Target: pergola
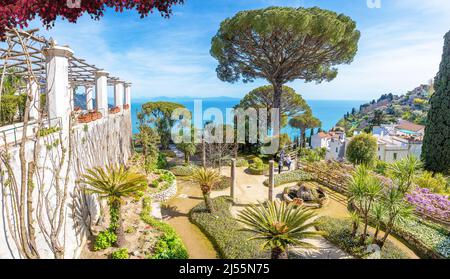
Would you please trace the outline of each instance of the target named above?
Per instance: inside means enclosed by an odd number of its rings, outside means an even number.
[[[118,77],[110,76],[108,72],[76,56],[68,46],[59,46],[55,40],[45,38],[37,34],[38,29],[26,30],[8,29],[4,41],[0,43],[0,72],[2,85],[6,75],[21,76],[27,83],[27,90],[33,90],[35,96],[33,107],[38,109],[39,95],[44,91],[47,95],[47,107],[49,118],[63,118],[68,117],[67,110],[74,110],[73,97],[75,88],[81,87],[85,88],[87,110],[97,110],[108,115],[108,86],[114,86],[114,95],[115,107],[122,109],[124,105],[131,105],[131,84],[121,81]],[[37,118],[37,110],[32,108],[30,112],[30,118]],[[95,87],[96,108],[93,107],[94,92]]]

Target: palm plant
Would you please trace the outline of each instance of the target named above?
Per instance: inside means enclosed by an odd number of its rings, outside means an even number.
[[[317,248],[313,245],[304,241],[305,239],[316,238],[324,233],[313,230],[318,223],[310,220],[316,215],[311,211],[292,204],[273,202],[269,202],[266,204],[252,205],[248,207],[239,214],[237,220],[246,226],[242,229],[255,235],[249,240],[264,240],[263,248],[271,248],[271,259],[286,259],[288,254],[287,251],[289,245],[294,245],[306,248]]]
[[[372,209],[372,214],[374,218],[375,230],[374,236],[374,240],[377,241],[378,236],[381,226],[383,222],[383,217],[384,217],[386,213],[386,209],[384,205],[380,202],[376,202]]]
[[[357,232],[361,222],[361,218],[359,214],[357,212],[353,211],[350,216],[352,223],[352,234],[351,234],[353,237],[356,236]]]
[[[380,246],[383,247],[387,238],[392,231],[393,227],[400,221],[411,216],[413,211],[413,207],[406,203],[404,198],[405,194],[399,189],[395,187],[390,187],[383,200],[383,205],[387,213],[386,230],[381,242]]]
[[[121,211],[121,205],[125,197],[137,197],[139,191],[143,191],[147,186],[147,181],[146,177],[140,174],[132,172],[121,165],[119,166],[109,166],[106,168],[97,167],[87,171],[87,173],[82,176],[80,182],[86,185],[85,190],[91,194],[97,194],[100,199],[107,199],[110,210],[110,230],[115,232],[117,236],[117,246],[121,247],[125,242],[122,216]]]
[[[364,223],[364,228],[363,233],[361,236],[361,243],[365,243],[364,242],[366,238],[369,220],[369,214],[371,210],[374,203],[380,195],[383,188],[381,181],[376,177],[371,175],[369,169],[363,165],[359,165],[356,170],[350,181],[348,189],[349,198],[349,202],[356,208],[357,212],[362,216]]]
[[[420,168],[422,164],[420,160],[413,156],[409,156],[404,159],[393,163],[388,166],[388,174],[394,181],[397,185],[398,188],[401,192],[406,193],[410,190],[416,178],[417,172]]]
[[[214,209],[210,198],[210,194],[214,185],[219,182],[221,178],[219,172],[216,171],[212,169],[204,168],[196,168],[193,173],[191,177],[192,180],[199,184],[202,192],[207,210],[211,213],[215,210]]]

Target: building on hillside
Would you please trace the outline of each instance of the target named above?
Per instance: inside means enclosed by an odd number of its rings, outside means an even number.
[[[411,138],[400,137],[396,136],[383,136],[375,135],[378,144],[377,151],[377,159],[382,161],[389,162],[393,162],[404,159],[408,156],[414,156],[420,158],[421,154],[422,145],[422,141],[418,141]]]
[[[320,133],[314,134],[311,138],[311,147],[312,149],[321,148],[328,148],[329,146],[329,142],[331,137],[329,133],[321,132]]]
[[[425,130],[425,126],[416,124],[405,120],[399,120],[396,126],[396,134],[402,136],[412,136],[416,137],[423,138]]]

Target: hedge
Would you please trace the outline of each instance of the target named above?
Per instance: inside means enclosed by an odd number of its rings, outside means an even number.
[[[173,228],[168,224],[164,222],[154,219],[151,215],[151,202],[149,198],[144,198],[143,202],[143,206],[141,214],[141,219],[146,223],[161,232],[161,234],[158,238],[156,242],[155,246],[151,259],[188,259],[189,257],[188,252],[183,243],[181,239]]]
[[[318,224],[316,227],[317,230],[322,231],[326,233],[325,238],[334,244],[354,257],[359,258],[365,258],[369,256],[365,251],[367,247],[359,245],[359,236],[355,237],[351,236],[352,230],[352,223],[350,219],[338,219],[327,216],[318,218]],[[387,240],[381,252],[381,259],[408,259],[409,257],[389,240]]]
[[[308,181],[312,179],[311,175],[302,170],[295,170],[293,171],[287,172],[280,174],[275,175],[274,180],[274,186],[276,187],[284,185],[289,183],[296,182],[304,181]],[[262,183],[266,186],[269,186],[269,180],[267,179]]]
[[[220,257],[224,259],[265,259],[270,258],[270,254],[268,250],[262,251],[261,246],[262,242],[259,240],[249,240],[252,235],[251,233],[240,230],[241,226],[236,219],[233,218],[230,211],[231,205],[231,201],[229,197],[219,197],[212,200],[215,210],[214,214],[207,212],[204,203],[201,203],[192,209],[189,214],[191,222],[198,226],[214,245]]]
[[[236,162],[236,167],[248,167],[249,165],[248,161],[245,159],[240,158],[242,159],[237,159]],[[231,160],[226,160],[225,163],[226,166],[231,166]]]
[[[220,181],[213,186],[213,190],[220,191],[220,190],[224,190],[231,187],[231,185],[232,181],[230,177],[225,176],[221,176]]]
[[[195,165],[190,165],[184,166],[181,165],[170,168],[170,170],[174,175],[179,176],[191,176],[193,173],[196,167]]]

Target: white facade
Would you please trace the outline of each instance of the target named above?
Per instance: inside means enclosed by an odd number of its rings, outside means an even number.
[[[330,138],[323,133],[317,133],[319,134],[314,134],[311,138],[311,147],[312,149],[321,148],[328,148],[329,146],[329,144]]]

